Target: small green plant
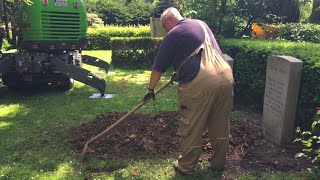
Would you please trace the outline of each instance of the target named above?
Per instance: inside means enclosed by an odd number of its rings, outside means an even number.
[[[315,166],[319,166],[320,164],[320,116],[318,116],[316,120],[312,123],[311,131],[300,131],[302,130],[298,127],[296,131],[299,137],[294,140],[294,142],[299,142],[302,144],[303,148],[302,152],[296,154],[296,157],[305,157],[312,162]]]
[[[7,39],[3,39],[2,50],[6,51],[6,50],[10,49],[10,45],[11,46],[9,42],[8,43]],[[0,48],[0,50],[1,50],[1,49]]]
[[[247,120],[247,113],[243,111],[234,110],[231,114],[231,118],[237,121],[242,122],[246,122]]]

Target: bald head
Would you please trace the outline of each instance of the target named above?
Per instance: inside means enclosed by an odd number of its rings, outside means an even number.
[[[171,30],[179,21],[183,19],[183,18],[180,13],[176,8],[172,7],[171,7],[167,9],[162,13],[162,14],[160,18],[161,23],[163,27],[164,27],[167,32]],[[170,21],[169,22],[169,23],[166,22]]]

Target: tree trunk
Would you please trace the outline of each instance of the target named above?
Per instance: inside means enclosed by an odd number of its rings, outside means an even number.
[[[320,0],[313,0],[313,5],[312,12],[310,18],[310,22],[313,23],[320,24]]]
[[[298,22],[299,20],[300,13],[299,2],[298,0],[281,0],[279,3],[279,12],[276,12],[274,13],[280,16],[284,17],[284,21],[287,22]]]
[[[213,0],[212,9],[212,19],[214,22],[217,18],[217,0]]]
[[[279,13],[281,13],[278,15],[283,16],[287,16],[289,14],[290,0],[281,0],[280,3],[280,11]]]
[[[221,0],[221,5],[219,19],[219,24],[218,29],[216,33],[220,33],[222,26],[223,19],[225,15],[226,9],[227,0]]]
[[[220,17],[221,15],[223,19],[224,16],[226,11],[227,0],[221,0],[221,8]]]
[[[3,16],[4,20],[3,20],[5,24],[6,35],[6,39],[9,41],[10,40],[9,37],[10,39],[9,32],[9,26],[7,14],[7,7],[6,0],[3,0]]]

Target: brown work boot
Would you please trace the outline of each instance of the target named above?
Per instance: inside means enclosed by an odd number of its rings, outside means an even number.
[[[180,172],[178,173],[183,176],[187,176],[192,175],[194,171],[188,172],[182,172],[179,168],[178,161],[176,160],[175,162],[174,160],[173,167],[176,172]]]

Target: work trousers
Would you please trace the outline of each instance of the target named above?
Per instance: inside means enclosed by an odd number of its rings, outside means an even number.
[[[199,77],[187,84],[183,84],[179,86],[179,108],[178,112],[180,117],[178,122],[179,126],[178,133],[180,137],[180,148],[181,154],[178,159],[179,170],[183,172],[191,172],[195,169],[202,151],[202,135],[207,128],[213,149],[213,154],[210,162],[213,169],[223,169],[226,163],[226,155],[228,151],[229,141],[229,118],[233,102],[233,80],[232,71],[229,67],[225,69],[220,67],[212,71],[211,71],[206,78],[205,72],[200,75],[202,77]]]

